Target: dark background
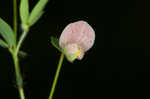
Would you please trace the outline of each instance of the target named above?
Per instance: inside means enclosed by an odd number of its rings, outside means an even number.
[[[22,49],[28,53],[28,56],[24,59],[20,59],[20,64],[24,80],[24,84],[25,92],[27,99],[47,99],[53,79],[60,54],[50,43],[49,36],[55,36],[59,37],[62,31],[66,25],[72,22],[80,20],[85,20],[92,26],[96,33],[96,38],[95,43],[92,49],[88,51],[82,61],[76,61],[72,64],[65,59],[61,71],[54,97],[54,99],[101,99],[104,95],[106,99],[109,96],[117,98],[118,94],[123,96],[118,99],[123,97],[134,96],[133,91],[142,88],[149,87],[143,82],[148,82],[150,79],[150,72],[149,68],[150,64],[150,48],[149,11],[148,2],[131,0],[94,0],[90,1],[84,0],[50,0],[45,9],[45,13],[41,19],[31,28],[27,37],[23,45]],[[15,87],[15,77],[12,59],[10,55],[6,49],[0,48],[0,98],[5,97],[4,99],[10,98],[15,99],[19,99],[18,93]],[[3,0],[0,4],[0,17],[6,21],[12,26],[13,19],[12,0]],[[32,8],[38,0],[30,0],[30,8]],[[20,33],[21,31],[20,26],[18,26]]]

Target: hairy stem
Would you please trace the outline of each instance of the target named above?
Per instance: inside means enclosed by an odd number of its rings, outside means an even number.
[[[53,97],[53,96],[55,89],[59,76],[59,75],[62,65],[64,57],[64,54],[61,54],[58,65],[54,79],[51,89],[50,94],[48,99],[52,99]]]
[[[23,80],[21,75],[18,61],[18,57],[16,55],[12,54],[14,63],[15,70],[16,76],[16,80],[19,93],[21,99],[25,99],[23,87]]]

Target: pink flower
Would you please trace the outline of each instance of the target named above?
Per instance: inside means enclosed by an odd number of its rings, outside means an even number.
[[[64,49],[65,54],[67,58],[70,62],[72,62],[76,59],[77,59],[81,60],[83,57],[85,52],[89,50],[93,45],[95,40],[95,33],[91,26],[86,22],[84,21],[79,21],[72,23],[67,26],[66,27],[63,31],[60,37],[59,42],[59,46],[63,49]]]

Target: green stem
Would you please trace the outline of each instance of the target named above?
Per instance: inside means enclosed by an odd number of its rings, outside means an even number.
[[[21,45],[23,42],[23,41],[25,38],[27,34],[28,30],[24,30],[24,31],[21,36],[17,45],[15,55],[17,55],[20,49]]]
[[[22,77],[20,73],[20,70],[18,61],[18,57],[16,55],[12,54],[14,63],[15,70],[16,76],[16,80],[19,93],[21,99],[25,99],[23,87],[23,81]]]
[[[15,24],[13,25],[14,27],[15,40],[17,41],[17,0],[13,0],[13,16],[14,20],[13,18],[14,22],[13,23]]]
[[[63,62],[64,56],[64,54],[61,54],[58,66],[56,72],[53,83],[50,93],[49,98],[47,99],[52,99],[53,97],[53,96],[55,89],[58,79],[61,68]]]
[[[14,50],[10,49],[8,50],[11,52],[13,59],[14,65],[16,76],[16,80],[19,93],[21,99],[25,99],[23,87],[23,82],[20,72],[19,64],[17,54],[14,53]],[[17,39],[17,0],[13,0],[13,23],[14,31],[15,41],[16,39],[15,43],[15,47],[16,47]]]
[[[23,40],[25,37],[21,37],[21,39],[19,41],[18,45],[16,45],[17,43],[17,25],[18,27],[17,22],[17,0],[13,0],[13,19],[14,17],[13,21],[14,20],[13,24],[14,28],[15,44],[15,49],[11,50],[13,49],[9,49],[9,50],[11,53],[13,58],[15,70],[16,76],[16,80],[19,93],[21,99],[25,99],[23,87],[23,79],[22,79],[19,66],[18,57],[17,55],[19,51],[19,49]],[[23,36],[27,34],[25,33],[24,33]]]

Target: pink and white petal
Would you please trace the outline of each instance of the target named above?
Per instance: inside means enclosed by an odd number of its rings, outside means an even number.
[[[71,26],[72,27],[71,25],[73,24],[68,24],[70,25],[66,26],[62,33],[60,37],[59,42],[60,47],[62,47],[62,48],[68,43],[69,43],[72,38],[72,32],[73,34],[72,30]]]
[[[83,50],[82,50],[77,58],[78,60],[82,60],[84,56],[84,54]]]
[[[86,22],[82,21],[79,21],[78,24],[73,24],[76,25],[81,26],[77,28],[80,30],[75,34],[78,35],[76,39],[76,43],[80,45],[80,48],[81,46],[83,50],[86,51],[92,47],[94,43],[95,39],[95,33],[91,26]]]
[[[95,39],[95,33],[91,26],[86,22],[84,21],[78,21],[73,23],[72,23],[67,26],[63,31],[60,37],[59,44],[62,48],[66,45],[68,44],[75,43],[79,45],[84,51],[86,51],[92,47]]]

